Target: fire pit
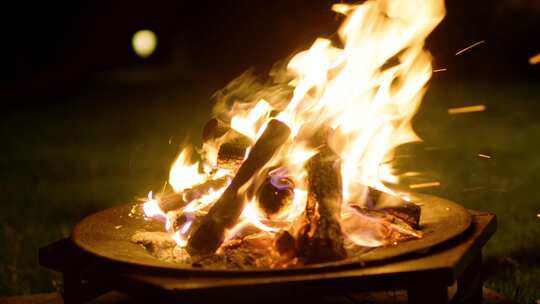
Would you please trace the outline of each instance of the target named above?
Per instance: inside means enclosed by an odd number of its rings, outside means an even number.
[[[411,120],[419,106],[432,70],[430,54],[424,49],[424,40],[444,16],[443,0],[376,0],[357,5],[336,4],[333,9],[347,18],[338,32],[339,42],[319,37],[309,49],[293,56],[285,68],[272,70],[270,79],[264,84],[245,74],[215,95],[214,117],[204,127],[201,147],[185,146],[171,168],[167,187],[155,196],[151,191],[145,202],[105,210],[82,220],[74,229],[72,237],[78,256],[85,255],[101,267],[122,268],[119,276],[140,285],[142,289],[155,288],[171,296],[185,296],[201,290],[233,289],[227,279],[244,286],[271,286],[263,291],[325,281],[330,278],[350,284],[366,274],[369,284],[388,286],[386,275],[427,284],[425,293],[434,304],[446,299],[443,287],[455,280],[467,265],[480,255],[478,247],[473,250],[469,241],[480,247],[493,230],[492,216],[474,228],[473,236],[462,236],[472,222],[470,212],[453,202],[400,189],[398,176],[393,174],[390,166],[395,146],[418,139],[411,126]],[[451,260],[425,258],[425,263],[407,264],[403,277],[393,264],[394,259],[444,246],[461,235],[464,239],[461,251],[456,248]],[[202,277],[193,285],[164,278],[170,273],[185,277]],[[408,288],[412,302],[419,302],[418,286],[410,287],[411,282],[400,282],[399,286]],[[141,267],[158,275],[140,277],[132,272]],[[429,274],[439,270],[444,270],[436,283],[429,281]],[[427,274],[427,280],[414,277],[419,273]]]
[[[436,197],[426,195],[414,194],[413,198],[422,204],[422,215],[420,226],[424,237],[417,239],[413,239],[400,243],[363,250],[343,260],[310,264],[292,268],[271,268],[267,269],[253,268],[244,269],[226,268],[205,268],[189,263],[179,263],[157,258],[149,253],[145,248],[133,242],[131,237],[139,231],[154,231],[165,232],[162,226],[146,220],[142,212],[142,204],[126,205],[102,211],[83,219],[73,230],[72,239],[77,246],[88,253],[117,262],[162,269],[174,269],[197,273],[220,272],[251,272],[286,271],[292,273],[306,269],[324,269],[341,266],[356,267],[369,263],[388,259],[416,252],[425,251],[460,235],[468,228],[471,222],[471,216],[469,212],[458,204]],[[173,251],[175,247],[169,247],[168,250]],[[137,214],[132,211],[141,209]]]
[[[347,295],[352,298],[362,298],[356,293],[381,290],[407,290],[409,303],[449,303],[449,286],[457,284],[457,290],[451,303],[482,303],[482,277],[481,273],[482,247],[496,230],[495,216],[491,214],[469,210],[473,221],[467,230],[452,239],[431,248],[394,258],[370,262],[364,265],[353,264],[330,267],[309,268],[301,270],[295,268],[278,271],[240,272],[181,269],[154,259],[147,259],[144,267],[139,260],[131,256],[131,261],[123,262],[89,253],[73,243],[73,239],[65,239],[40,249],[39,260],[41,265],[62,272],[64,276],[64,303],[84,303],[112,290],[120,291],[128,295],[128,299],[158,303],[182,302],[187,303],[208,303],[225,299],[239,303],[266,300],[270,302],[278,300],[307,300],[325,295]],[[122,245],[133,246],[130,242],[118,240],[121,245],[117,246],[118,251],[127,252]],[[146,253],[139,250],[140,255]],[[438,200],[432,197],[425,198]]]

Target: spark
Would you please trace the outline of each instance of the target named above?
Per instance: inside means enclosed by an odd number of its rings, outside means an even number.
[[[537,213],[536,216],[539,220],[540,218],[540,213]]]
[[[413,184],[409,185],[410,190],[411,189],[427,188],[430,187],[436,187],[440,186],[440,182],[427,182],[423,183]]]
[[[486,110],[486,106],[484,105],[476,105],[472,106],[469,106],[456,108],[452,108],[448,109],[448,113],[452,115],[455,114],[459,114],[477,112],[481,112]]]
[[[461,191],[464,192],[469,192],[480,191],[485,189],[485,187],[481,186],[478,187],[466,188]]]
[[[485,41],[486,40],[482,40],[480,41],[479,41],[461,50],[456,53],[455,52],[455,56],[457,56],[477,46],[484,43]]]
[[[478,156],[484,158],[491,159],[491,156],[484,154],[478,154]]]
[[[443,68],[439,69],[434,69],[432,72],[434,73],[447,71],[447,68]]]
[[[529,58],[529,64],[534,65],[540,63],[540,53],[537,54]]]

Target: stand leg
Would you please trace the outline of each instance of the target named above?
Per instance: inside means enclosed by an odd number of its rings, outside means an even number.
[[[482,288],[483,284],[482,269],[482,255],[480,252],[474,259],[468,267],[458,279],[458,288],[455,299],[456,299],[456,303],[462,303],[481,304],[483,300]]]
[[[96,285],[91,284],[87,281],[82,278],[79,273],[63,272],[64,290],[62,295],[64,300],[64,304],[82,304],[87,302],[111,290],[106,288]]]
[[[448,292],[447,287],[443,284],[430,283],[420,286],[409,287],[408,292],[408,303],[413,304],[431,304],[448,303]]]

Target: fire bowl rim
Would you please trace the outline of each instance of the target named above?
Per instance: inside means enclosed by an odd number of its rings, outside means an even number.
[[[161,271],[165,270],[179,273],[206,274],[252,274],[263,273],[267,275],[272,273],[277,274],[327,270],[331,268],[356,267],[363,267],[372,263],[389,261],[399,257],[411,254],[427,254],[431,248],[447,242],[461,235],[468,229],[472,222],[472,215],[462,206],[449,200],[426,194],[408,193],[409,197],[422,208],[420,224],[425,237],[418,239],[413,239],[394,245],[378,247],[359,255],[339,261],[319,263],[288,268],[221,269],[192,267],[188,267],[184,264],[162,261],[151,255],[143,246],[132,242],[130,237],[137,231],[163,231],[162,224],[146,220],[142,217],[133,217],[128,215],[132,208],[141,203],[132,203],[118,206],[99,211],[84,218],[76,224],[71,235],[72,241],[82,250],[96,257],[122,264],[147,268]]]

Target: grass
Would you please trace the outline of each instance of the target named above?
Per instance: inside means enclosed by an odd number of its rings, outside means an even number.
[[[0,295],[10,295],[42,292],[55,289],[60,276],[37,265],[37,249],[70,233],[71,227],[82,217],[97,210],[130,201],[160,187],[166,179],[168,168],[185,136],[189,134],[196,140],[211,108],[206,99],[211,92],[198,88],[159,85],[155,87],[128,86],[120,88],[95,88],[58,104],[25,108],[7,117],[0,123],[0,133],[4,147],[0,163],[0,190],[3,205],[0,214],[0,280]],[[540,197],[537,184],[540,179],[540,122],[536,119],[540,113],[540,105],[535,102],[540,94],[540,86],[533,84],[470,84],[458,82],[440,82],[436,78],[415,121],[415,127],[425,143],[400,147],[395,165],[396,172],[419,171],[423,174],[416,180],[439,180],[442,186],[422,191],[452,199],[468,207],[497,213],[500,229],[485,248],[487,285],[519,303],[530,303],[540,297],[540,265],[537,261],[540,248],[540,221],[535,215],[540,212]],[[488,111],[472,114],[448,115],[446,108],[484,103]],[[479,157],[479,153],[490,155],[490,159]]]

